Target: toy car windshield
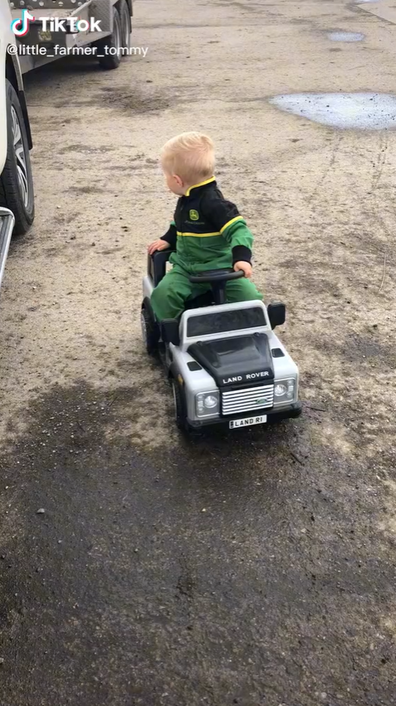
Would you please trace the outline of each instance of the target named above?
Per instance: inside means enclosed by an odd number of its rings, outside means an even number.
[[[206,313],[202,315],[189,317],[187,327],[187,337],[191,338],[216,333],[223,333],[233,331],[265,326],[266,322],[263,309],[258,307],[257,308],[245,309],[212,313]]]

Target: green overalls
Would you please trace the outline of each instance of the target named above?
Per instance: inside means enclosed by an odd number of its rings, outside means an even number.
[[[171,255],[170,261],[173,265],[172,269],[153,291],[151,301],[154,312],[159,321],[169,318],[176,318],[183,312],[186,300],[210,290],[209,284],[194,285],[189,282],[188,275],[208,270],[231,268],[237,261],[251,262],[253,237],[244,220],[233,203],[225,200],[216,183],[215,176],[208,180],[192,187],[178,200],[173,223],[163,238],[176,252]],[[263,299],[254,284],[248,279],[242,278],[227,283],[226,292],[228,302],[233,302]]]

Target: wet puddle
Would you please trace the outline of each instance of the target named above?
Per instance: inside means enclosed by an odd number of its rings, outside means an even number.
[[[360,33],[356,33],[341,31],[335,31],[327,33],[327,37],[332,41],[341,42],[355,42],[362,41],[365,37],[365,35]]]
[[[270,103],[283,111],[297,115],[321,124],[337,128],[348,129],[378,130],[396,128],[396,95],[372,93],[328,93],[322,94],[302,93],[300,94],[280,95],[270,99]]]

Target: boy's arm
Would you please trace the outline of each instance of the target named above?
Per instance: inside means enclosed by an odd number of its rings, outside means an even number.
[[[225,227],[223,231],[221,231],[223,236],[231,245],[233,257],[233,264],[243,261],[251,264],[252,256],[253,236],[242,216],[241,219]]]
[[[176,249],[177,234],[175,222],[173,220],[168,230],[165,234],[165,235],[161,237],[161,240],[163,240],[167,242],[171,248]]]
[[[224,199],[220,194],[215,192],[204,199],[202,204],[204,217],[213,225],[215,230],[221,234],[231,246],[233,258],[233,264],[243,261],[251,263],[252,256],[253,236],[244,219],[240,214],[236,205],[231,202]]]
[[[177,233],[175,224],[176,223],[172,222],[169,229],[163,236],[152,243],[148,247],[148,251],[149,255],[153,255],[156,251],[162,251],[170,248],[176,250]]]

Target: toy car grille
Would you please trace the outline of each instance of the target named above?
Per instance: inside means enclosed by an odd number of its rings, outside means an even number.
[[[272,407],[274,400],[274,384],[264,386],[226,392],[222,393],[222,415],[230,415]]]

